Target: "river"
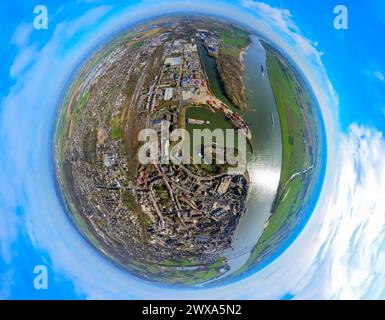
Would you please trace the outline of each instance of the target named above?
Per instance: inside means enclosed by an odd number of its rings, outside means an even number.
[[[266,52],[256,36],[250,35],[251,43],[244,53],[244,78],[248,108],[245,112],[237,110],[249,125],[252,132],[253,153],[248,153],[248,169],[250,177],[250,188],[247,203],[247,208],[245,213],[241,218],[235,232],[231,247],[223,252],[231,269],[221,277],[229,275],[240,268],[248,259],[253,248],[262,234],[266,223],[270,215],[270,209],[276,193],[280,177],[282,158],[282,147],[280,123],[273,93],[267,73],[266,60]],[[212,92],[220,99],[232,108],[235,108],[226,97],[216,67],[216,62],[200,44],[200,51]]]

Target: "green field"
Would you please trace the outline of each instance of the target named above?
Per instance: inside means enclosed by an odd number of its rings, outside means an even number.
[[[221,35],[222,39],[222,42],[221,49],[224,54],[232,56],[238,59],[240,53],[243,48],[247,47],[247,46],[250,42],[248,34],[244,31],[239,29],[235,29],[231,31],[224,30]]]
[[[131,48],[134,49],[136,49],[144,45],[144,40],[140,40],[133,44]]]
[[[111,125],[112,129],[111,130],[112,134],[112,138],[115,140],[117,140],[121,138],[121,130],[120,121],[120,117],[117,116],[112,118],[112,123]]]

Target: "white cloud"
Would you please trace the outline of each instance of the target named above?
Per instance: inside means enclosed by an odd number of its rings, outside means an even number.
[[[373,76],[379,80],[379,81],[384,82],[385,82],[385,78],[384,74],[380,71],[374,71],[373,75],[375,75]]]
[[[31,46],[24,48],[20,53],[15,59],[10,70],[10,76],[14,78],[18,76],[22,72],[31,64],[33,63],[37,56],[37,50],[36,45],[31,45]]]
[[[11,40],[12,43],[19,47],[22,47],[26,45],[33,30],[32,25],[32,23],[28,23],[24,22],[18,25]]]
[[[321,59],[325,52],[317,50],[318,42],[310,39],[306,37],[295,23],[289,10],[270,6],[267,4],[250,0],[243,0],[242,4],[247,10],[256,14],[258,18],[248,18],[246,14],[242,19],[245,23],[256,28],[258,30],[290,56],[307,78],[321,107],[324,119],[327,126],[329,126],[327,132],[329,140],[333,139],[334,132],[338,130],[335,126],[338,113],[339,99],[328,77]]]
[[[263,14],[264,16],[268,17],[272,24],[278,26],[281,31],[289,34],[294,31],[298,32],[298,29],[296,25],[292,20],[292,16],[289,10],[276,8],[262,2],[258,2],[251,0],[243,0],[242,3],[243,6],[251,9],[255,9],[259,12]]]
[[[328,298],[350,299],[367,298],[384,298],[385,268],[385,204],[384,200],[385,180],[385,141],[381,133],[374,129],[362,127],[352,124],[348,135],[342,137],[340,148],[340,164],[336,180],[336,187],[332,201],[325,207],[326,213],[320,235],[321,243],[327,246],[327,250],[322,260],[323,267],[330,271],[330,278],[327,284],[325,294]]]
[[[385,77],[383,72],[379,70],[372,70],[366,69],[368,70],[365,70],[366,75],[381,82],[385,82]]]
[[[258,13],[259,15],[265,17],[269,17],[264,21],[272,25],[282,33],[289,37],[300,50],[302,54],[312,54],[319,57],[319,52],[315,49],[318,45],[317,41],[313,42],[306,38],[301,32],[298,27],[292,19],[292,15],[290,11],[286,9],[276,8],[262,2],[258,2],[251,0],[243,0],[242,3],[244,7],[251,9]]]

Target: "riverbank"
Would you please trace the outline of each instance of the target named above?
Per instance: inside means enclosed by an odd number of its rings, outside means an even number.
[[[239,110],[247,110],[247,100],[245,92],[246,88],[243,75],[244,73],[243,56],[251,44],[250,34],[244,30],[233,27],[234,28],[222,29],[219,34],[220,40],[219,49],[214,52],[210,51],[206,45],[203,46],[207,52],[207,56],[215,60],[216,70],[218,74],[218,79],[226,97],[230,101],[233,106]]]
[[[231,269],[224,277],[232,277],[248,260],[252,251],[262,234],[266,223],[270,215],[270,209],[276,194],[280,176],[282,153],[281,133],[278,114],[273,93],[269,79],[260,69],[261,64],[266,70],[266,53],[258,37],[251,35],[252,42],[243,53],[244,72],[243,76],[246,87],[245,91],[247,102],[247,110],[239,112],[249,125],[252,133],[252,152],[248,154],[247,163],[248,173],[250,177],[250,188],[245,215],[241,218],[234,234],[234,238],[230,249],[225,251],[225,255]]]
[[[249,46],[251,42],[249,41],[245,42],[238,47],[233,47],[229,50],[224,48],[225,44],[222,44],[217,57],[216,57],[218,72],[221,78],[224,88],[226,94],[229,99],[236,108],[242,110],[247,110],[247,104],[245,92],[245,86],[243,76],[244,71],[243,56],[245,51]]]
[[[279,115],[279,120],[281,128],[282,146],[282,168],[277,193],[271,208],[271,215],[266,224],[262,235],[253,249],[247,262],[236,274],[238,275],[261,263],[267,263],[280,247],[291,238],[293,233],[299,226],[303,225],[311,204],[321,176],[323,164],[321,161],[323,149],[322,138],[322,127],[320,122],[317,118],[314,103],[310,97],[308,89],[298,73],[279,52],[266,43],[262,42],[267,54],[267,70]]]

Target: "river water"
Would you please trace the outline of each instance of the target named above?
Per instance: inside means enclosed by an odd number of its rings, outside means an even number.
[[[246,111],[239,112],[251,128],[252,136],[253,153],[248,155],[248,169],[250,177],[250,188],[247,203],[247,208],[245,213],[241,218],[234,234],[234,239],[230,248],[225,250],[224,254],[230,267],[229,271],[222,276],[226,276],[239,269],[248,259],[253,248],[262,234],[270,213],[271,206],[275,196],[280,177],[282,158],[282,149],[281,132],[278,112],[276,107],[273,93],[267,73],[266,60],[266,52],[256,36],[251,35],[252,44],[244,52],[244,78],[248,108]],[[217,97],[233,108],[225,95],[217,72],[215,59],[209,56],[206,50],[200,47],[201,56],[209,79],[210,88]]]

